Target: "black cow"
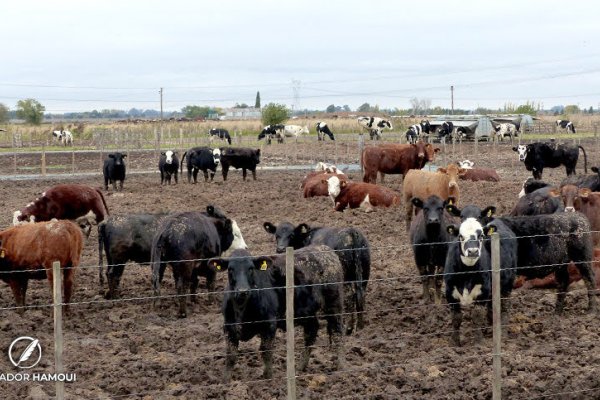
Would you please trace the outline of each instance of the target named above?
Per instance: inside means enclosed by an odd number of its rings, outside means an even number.
[[[567,175],[574,175],[579,153],[578,148],[583,151],[584,159],[584,169],[587,174],[587,156],[585,150],[582,146],[570,146],[565,144],[555,145],[549,143],[535,142],[530,144],[513,147],[513,151],[518,152],[519,156],[519,160],[524,162],[527,170],[532,171],[534,179],[541,179],[544,167],[555,168],[561,165],[565,166]]]
[[[227,250],[242,249],[247,247],[238,226],[234,220],[228,218],[219,210],[213,206],[208,205],[206,213],[196,212],[184,212],[170,215],[164,219],[153,239],[151,254],[152,280],[155,296],[160,296],[160,285],[167,265],[171,265],[179,300],[179,317],[187,317],[185,286],[189,285],[192,300],[196,301],[195,295],[199,281],[199,276],[205,276],[209,293],[214,291],[215,270],[208,267],[208,258],[219,256]]]
[[[103,262],[103,250],[106,255],[107,265],[106,277],[108,282],[108,289],[105,293],[105,297],[109,299],[118,297],[118,289],[125,265],[129,260],[142,264],[150,263],[151,258],[152,240],[160,224],[167,214],[163,213],[157,214],[135,214],[112,216],[98,225],[99,278],[101,287],[104,287]]]
[[[272,125],[266,125],[258,136],[259,141],[264,138],[267,140],[267,144],[271,144],[272,139],[276,138],[279,143],[283,143],[284,139],[284,134],[285,126],[282,124],[276,124]]]
[[[550,184],[540,180],[535,179],[531,177],[525,180],[522,186],[522,190],[520,191],[518,196],[520,198],[539,189],[551,186]]]
[[[567,185],[574,185],[580,188],[589,188],[592,192],[596,192],[600,191],[600,169],[595,166],[591,168],[591,171],[595,173],[594,175],[584,175],[568,176],[561,182],[560,187]]]
[[[324,140],[325,135],[328,135],[331,140],[335,140],[334,136],[327,124],[324,122],[320,122],[320,121],[316,123],[316,130],[318,138],[319,141]]]
[[[569,130],[571,133],[576,133],[576,130],[574,125],[571,121],[565,120],[557,120],[556,122],[556,126],[561,128],[567,131],[568,134]]]
[[[277,328],[285,329],[285,257],[281,256],[266,256],[252,257],[247,251],[237,250],[232,253],[231,258],[212,259],[208,262],[211,268],[221,271],[228,270],[228,281],[223,302],[224,330],[226,335],[227,351],[225,381],[229,381],[237,357],[239,341],[247,341],[257,335],[261,337],[261,349],[264,366],[263,378],[271,378],[274,341]],[[307,247],[294,252],[294,308],[295,324],[304,327],[304,348],[299,368],[302,372],[307,368],[312,347],[315,343],[319,327],[318,314],[321,313],[327,321],[329,340],[335,351],[334,369],[339,369],[343,361],[342,346],[342,337],[343,291],[340,283],[343,279],[343,272],[339,259],[327,246],[320,245]]]
[[[214,149],[209,147],[194,147],[184,153],[181,162],[181,173],[183,173],[183,165],[187,154],[187,179],[189,184],[193,174],[193,183],[197,183],[197,177],[199,169],[203,171],[206,183],[208,180],[208,170],[212,171],[209,179],[213,180],[217,168],[220,162],[221,150],[217,148]]]
[[[446,291],[446,299],[452,311],[452,323],[453,327],[452,338],[455,345],[460,346],[460,328],[462,321],[461,308],[477,304],[487,307],[488,324],[492,322],[492,306],[491,243],[489,239],[492,232],[497,231],[500,237],[500,265],[501,311],[502,325],[508,323],[509,298],[514,284],[518,253],[518,243],[515,234],[499,220],[494,220],[493,227],[487,226],[483,227],[476,218],[469,217],[462,221],[459,227],[452,225],[448,226],[447,230],[450,235],[459,237],[458,241],[453,242],[449,246],[444,269],[444,279]]]
[[[178,182],[178,177],[179,161],[176,152],[170,151],[162,152],[161,153],[158,166],[161,176],[161,185],[163,185],[165,181],[170,185],[171,183],[171,178],[173,175],[176,185]]]
[[[444,140],[447,136],[452,135],[453,129],[454,131],[454,126],[452,121],[444,121],[438,130],[438,136],[440,140]]]
[[[365,296],[370,273],[371,258],[369,244],[367,240],[361,232],[355,228],[311,227],[304,223],[294,227],[290,222],[283,222],[276,226],[266,221],[263,225],[266,231],[275,236],[277,253],[283,253],[288,246],[298,249],[310,245],[322,244],[330,247],[335,250],[340,259],[344,272],[344,280],[349,283],[344,285],[345,297],[345,311],[349,313],[351,320],[347,327],[347,334],[351,333],[356,329],[360,329],[364,327]]]
[[[527,194],[520,198],[510,214],[510,216],[528,216],[546,214],[550,214],[562,211],[564,207],[559,193],[552,186],[546,186]]]
[[[411,223],[409,233],[416,265],[421,276],[423,290],[422,297],[425,302],[439,304],[441,300],[442,273],[444,266],[450,238],[445,228],[453,222],[451,218],[444,210],[447,203],[436,195],[427,198],[424,203],[420,198],[413,198],[412,203],[417,209],[422,211],[417,214]]]
[[[119,181],[119,186],[118,190],[122,191],[126,173],[126,168],[124,160],[128,155],[117,152],[118,153],[114,153],[108,154],[108,158],[104,160],[103,170],[104,180],[104,187],[107,191],[109,182],[112,183],[113,190],[117,190],[117,181]]]
[[[260,162],[260,149],[240,148],[221,148],[221,164],[223,179],[225,182],[230,167],[233,167],[237,169],[242,168],[243,176],[243,180],[246,181],[247,170],[251,170],[254,181],[256,178],[256,167]]]
[[[229,133],[226,129],[220,128],[214,128],[209,130],[210,141],[211,140],[216,137],[222,140],[227,141],[231,146],[232,141]]]

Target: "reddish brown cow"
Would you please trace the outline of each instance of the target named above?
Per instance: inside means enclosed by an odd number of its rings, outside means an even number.
[[[340,177],[340,179],[344,179],[346,180],[348,179],[347,175],[340,172],[341,173],[332,173],[321,170],[322,171],[312,171],[306,174],[303,179],[301,185],[301,189],[305,188],[306,185],[309,180],[313,180],[314,178],[318,176],[320,181],[323,176],[326,176],[325,179],[328,179],[328,177],[336,175]]]
[[[593,192],[588,188],[579,188],[574,185],[565,185],[560,190],[560,194],[555,188],[549,192],[553,196],[561,195],[566,212],[573,212],[578,211],[585,215],[590,222],[591,229],[594,233],[592,234],[593,242],[595,247],[600,247],[600,192]]]
[[[361,155],[361,162],[364,171],[363,182],[372,183],[376,183],[377,174],[379,171],[382,183],[384,180],[384,174],[402,174],[403,178],[410,169],[421,169],[428,161],[434,161],[435,153],[439,152],[440,148],[435,148],[430,144],[426,144],[419,140],[416,144],[388,144],[376,146],[371,146],[364,149]]]
[[[465,169],[465,171],[463,174],[459,175],[459,179],[463,180],[478,181],[483,181],[496,182],[500,181],[500,178],[495,170],[491,168],[473,168],[469,169]]]
[[[413,207],[412,198],[417,197],[423,199],[429,198],[430,196],[435,195],[445,201],[451,198],[453,199],[451,204],[458,204],[460,195],[458,184],[458,176],[466,171],[454,164],[450,164],[445,168],[439,168],[436,172],[432,172],[419,170],[409,170],[403,184],[403,198],[405,205],[406,215],[407,221],[406,225],[407,231],[410,227],[413,214]]]
[[[335,176],[324,182],[327,182],[329,194],[334,203],[334,210],[339,211],[343,211],[346,207],[353,208],[362,208],[367,212],[373,211],[373,207],[388,207],[400,205],[400,197],[399,193],[387,188],[373,184],[365,183],[349,182],[345,180],[341,180]]]
[[[320,196],[329,196],[327,183],[327,179],[333,176],[337,176],[341,180],[348,180],[348,178],[345,174],[323,173],[319,173],[305,178],[302,183],[303,193],[303,197],[306,198]]]
[[[48,221],[53,218],[74,220],[80,217],[87,216],[92,223],[98,223],[104,221],[109,214],[108,208],[101,190],[86,185],[74,184],[62,184],[53,187],[43,193],[41,197],[30,203],[22,210],[14,212],[13,224],[16,225],[22,222],[33,222]]]
[[[1,274],[1,279],[9,284],[14,295],[17,307],[25,307],[26,292],[29,279],[48,279],[51,292],[53,278],[52,263],[57,260],[63,269],[63,291],[65,304],[71,300],[75,270],[79,266],[83,243],[83,237],[79,227],[70,221],[60,220],[45,222],[24,224],[12,227],[0,232],[0,272],[10,272]],[[19,308],[19,313],[23,313],[25,308]],[[67,306],[65,311],[69,311]]]

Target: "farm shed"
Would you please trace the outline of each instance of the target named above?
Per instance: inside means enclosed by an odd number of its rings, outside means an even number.
[[[430,121],[431,127],[437,130],[445,121],[450,121],[453,123],[455,130],[460,127],[464,128],[466,130],[467,140],[473,140],[476,136],[479,141],[483,139],[488,140],[493,129],[492,120],[487,116],[480,116],[474,115],[472,116],[435,116],[434,120]]]

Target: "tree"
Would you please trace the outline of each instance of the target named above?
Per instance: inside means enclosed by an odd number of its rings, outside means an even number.
[[[566,107],[565,105],[564,112],[566,114],[578,114],[580,113],[580,109],[579,106],[575,105],[567,105]]]
[[[289,119],[291,115],[291,111],[283,104],[270,103],[262,109],[262,121],[264,125],[268,125],[279,124]]]
[[[9,110],[7,106],[1,103],[0,104],[0,123],[3,123],[8,122],[9,118]]]
[[[193,105],[189,105],[182,108],[181,112],[185,115],[185,117],[193,119],[198,118],[207,118],[211,112],[212,111],[210,107]]]
[[[334,104],[329,105],[326,109],[327,114],[328,113],[332,113],[336,111],[336,108]]]
[[[344,105],[343,107],[343,111],[347,112],[351,112],[351,108],[347,105]]]
[[[357,111],[360,112],[367,112],[371,111],[371,107],[369,103],[365,103],[358,107]]]
[[[537,112],[535,106],[533,102],[525,102],[527,103],[523,105],[519,105],[515,110],[515,113],[520,114],[528,114],[533,116],[537,114]]]
[[[590,105],[588,112],[590,115],[594,113],[593,107],[591,106]]]
[[[17,118],[23,119],[28,123],[36,125],[40,125],[43,119],[43,114],[45,110],[44,106],[36,100],[29,98],[31,99],[20,100],[18,101],[16,111]]]
[[[255,102],[255,108],[260,109],[261,107],[261,102],[260,93],[261,92],[257,91]]]

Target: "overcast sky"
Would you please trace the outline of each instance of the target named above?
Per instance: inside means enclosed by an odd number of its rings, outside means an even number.
[[[299,81],[298,107],[322,109],[331,104],[356,107],[365,102],[382,107],[408,108],[412,97],[431,99],[432,105],[450,106],[450,85],[455,85],[455,108],[498,107],[507,102],[519,104],[529,100],[543,103],[545,108],[564,103],[597,108],[600,104],[600,3],[592,1],[343,1],[284,0],[222,1],[19,1],[0,2],[0,36],[2,40],[0,63],[0,101],[13,109],[18,99],[32,97],[38,99],[50,113],[111,108],[159,108],[158,88],[164,87],[165,110],[178,110],[188,104],[228,106],[243,102],[253,105],[256,91],[260,90],[263,105],[271,101],[294,105],[293,79]]]

